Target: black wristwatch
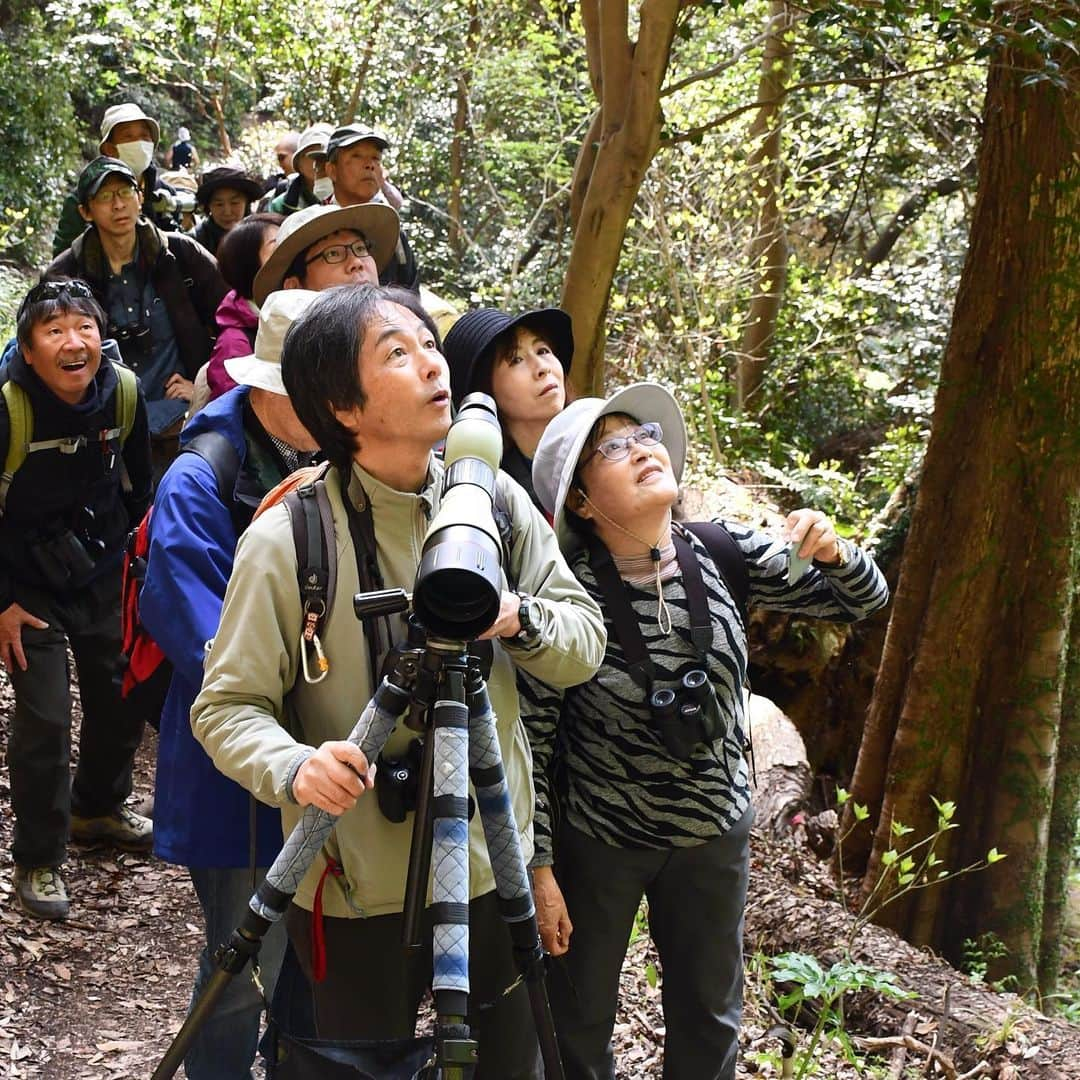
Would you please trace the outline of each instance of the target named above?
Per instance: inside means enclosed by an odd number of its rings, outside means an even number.
[[[517,645],[528,646],[536,644],[541,638],[544,627],[544,612],[540,603],[533,597],[524,593],[518,593],[519,601],[518,613],[520,629],[511,639]]]

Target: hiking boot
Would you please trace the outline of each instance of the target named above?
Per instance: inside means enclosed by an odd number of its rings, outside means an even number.
[[[126,850],[137,851],[150,851],[153,843],[153,825],[151,820],[136,813],[127,806],[122,804],[109,814],[97,817],[83,817],[73,813],[71,817],[71,839],[77,842],[89,844],[105,842]]]
[[[24,912],[36,918],[46,920],[62,920],[67,918],[69,911],[69,901],[65,886],[58,869],[54,867],[44,867],[26,868],[15,866],[13,876],[16,897]]]

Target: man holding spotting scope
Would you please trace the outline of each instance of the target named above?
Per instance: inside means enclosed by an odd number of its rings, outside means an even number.
[[[286,508],[275,507],[256,520],[239,544],[219,630],[207,658],[204,686],[192,709],[193,730],[220,769],[266,802],[281,805],[286,833],[309,803],[342,818],[298,890],[286,918],[290,939],[312,984],[317,1035],[324,1039],[392,1039],[412,1036],[419,1000],[431,977],[430,965],[403,958],[399,933],[412,823],[389,821],[369,794],[373,771],[357,746],[343,740],[372,696],[381,656],[369,649],[373,628],[354,617],[352,599],[356,592],[398,587],[412,593],[426,536],[443,500],[444,470],[430,448],[448,433],[451,417],[448,371],[431,321],[412,294],[392,288],[346,287],[328,290],[291,326],[282,357],[283,379],[297,414],[333,463],[326,477],[337,555],[333,607],[318,632],[328,665],[325,678],[302,674],[304,625],[293,533]],[[518,711],[513,664],[557,687],[588,680],[602,659],[605,638],[599,609],[571,575],[549,527],[519,485],[500,472],[496,488],[513,524],[507,573],[517,592],[503,582],[489,628],[475,636],[495,641],[488,687],[498,722],[499,742],[525,858],[531,856],[533,801],[530,754]],[[477,813],[469,828],[470,1026],[479,1043],[478,1079],[512,1080],[542,1076],[525,988],[501,995],[517,976]],[[399,724],[384,748],[388,757],[401,758],[415,734]],[[403,618],[371,621],[388,629],[391,645],[405,639]],[[476,520],[459,522],[466,534]]]

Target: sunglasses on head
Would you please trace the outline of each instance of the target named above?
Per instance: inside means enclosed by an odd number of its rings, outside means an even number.
[[[17,318],[21,318],[24,313],[31,306],[42,302],[57,300],[63,297],[86,299],[93,299],[93,293],[90,287],[84,282],[78,280],[66,281],[49,280],[40,282],[29,291],[19,307]]]

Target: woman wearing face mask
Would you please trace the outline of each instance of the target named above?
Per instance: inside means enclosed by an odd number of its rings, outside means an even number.
[[[531,473],[532,458],[545,427],[566,406],[568,388],[566,378],[572,362],[573,346],[572,324],[569,314],[557,308],[538,309],[513,317],[488,307],[468,312],[455,322],[444,339],[444,351],[450,371],[451,391],[455,408],[467,394],[480,390],[491,395],[496,401],[505,444],[501,468],[521,484],[536,502]]]
[[[221,241],[250,211],[251,204],[261,196],[262,192],[260,184],[241,170],[233,167],[223,166],[207,171],[203,176],[196,194],[196,200],[206,216],[195,229],[193,235],[211,254],[216,254]]]
[[[604,611],[608,642],[604,663],[590,682],[565,691],[558,726],[530,728],[537,790],[534,886],[544,948],[559,959],[550,969],[549,985],[567,1080],[609,1080],[615,1075],[611,1042],[622,962],[641,898],[647,896],[649,929],[662,960],[666,1080],[730,1080],[734,1077],[741,1014],[742,930],[752,810],[744,748],[747,645],[742,602],[845,622],[863,618],[887,602],[887,585],[871,558],[840,538],[824,514],[805,508],[789,514],[782,539],[733,523],[674,524],[672,514],[685,461],[686,431],[678,404],[662,386],[645,383],[628,387],[605,399],[576,400],[547,426],[533,460],[533,479],[540,502],[552,515],[564,554],[581,583]],[[553,755],[559,825],[554,839],[546,808]],[[789,568],[789,544],[807,561]]]

